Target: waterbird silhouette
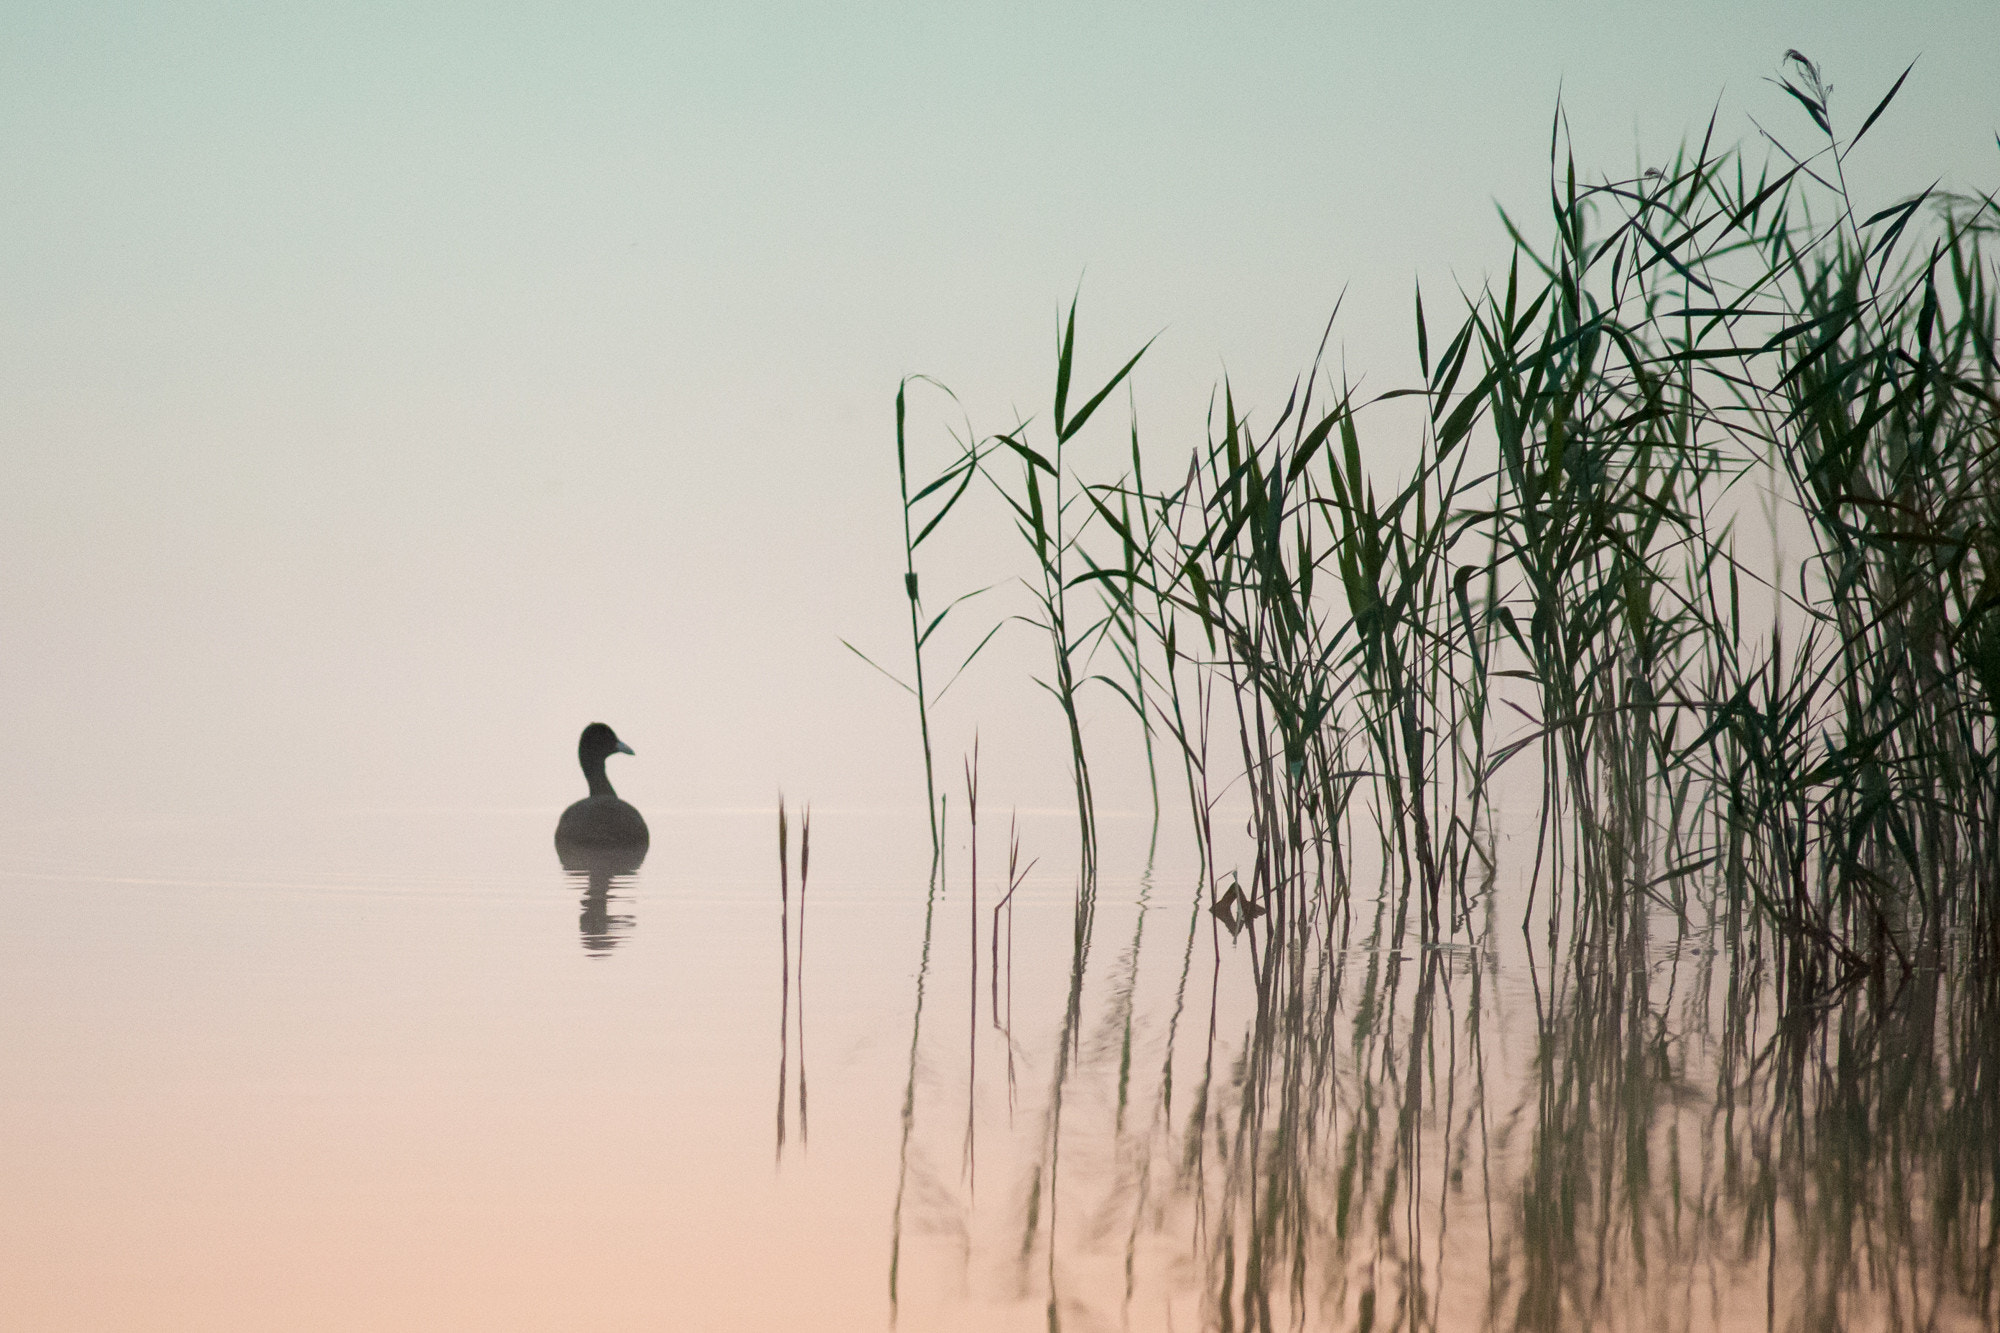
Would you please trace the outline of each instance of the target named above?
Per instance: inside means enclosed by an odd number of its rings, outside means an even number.
[[[649,830],[640,812],[617,796],[605,773],[605,763],[610,754],[634,754],[605,723],[592,723],[581,732],[577,756],[589,786],[589,796],[570,805],[562,814],[554,837],[559,856],[567,865],[573,860],[601,860],[606,853],[631,864],[623,870],[637,869],[649,845]]]

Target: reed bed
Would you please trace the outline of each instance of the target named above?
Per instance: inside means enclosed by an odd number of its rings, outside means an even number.
[[[1555,117],[1546,226],[1504,216],[1513,261],[1482,289],[1411,303],[1417,383],[1366,397],[1315,359],[1268,421],[1220,384],[1199,446],[1166,470],[1130,427],[1110,450],[1105,410],[1140,360],[1080,394],[1077,304],[1060,326],[1052,415],[983,437],[962,423],[935,478],[913,476],[904,396],[897,414],[913,646],[920,664],[944,618],[986,588],[925,612],[914,574],[918,546],[989,511],[962,500],[987,487],[1029,554],[1019,610],[977,623],[950,680],[1010,622],[1030,625],[1048,653],[1037,680],[1067,741],[1080,848],[1067,994],[1048,993],[1047,1085],[1008,1204],[1011,1290],[1045,1293],[1051,1329],[1075,1312],[1128,1322],[1160,1233],[1189,1234],[1204,1327],[1700,1327],[1763,1308],[1769,1326],[1988,1327],[2000,1316],[2000,1082],[1992,1077],[2000,942],[2000,370],[1992,197],[1857,198],[1845,169],[1904,86],[1901,78],[1856,121],[1836,112],[1819,69],[1791,51],[1774,83],[1806,128],[1752,153],[1701,141],[1628,177],[1586,180]],[[1200,860],[1163,1029],[1134,1018],[1153,889],[1148,875],[1094,1026],[1085,1001],[1100,869],[1085,719],[1099,706],[1130,714],[1144,742],[1157,834],[1176,766]],[[989,918],[987,1007],[1007,1065],[1007,1126],[1017,1105],[1012,948],[1020,843],[1011,834],[1007,885]],[[906,1186],[932,1184],[915,1120],[919,1041],[913,1030],[889,1281],[897,1292]],[[958,1147],[969,1219],[980,994],[974,898],[967,1117]],[[1224,798],[1250,821],[1246,844],[1222,840]],[[1090,1266],[1120,1246],[1121,1282],[1092,1284]],[[934,695],[916,687],[928,771]],[[946,878],[935,796],[933,904]],[[1503,832],[1533,854],[1502,868]],[[916,1023],[931,960],[927,911]]]
[[[1801,1002],[1866,976],[1901,973],[1944,940],[2000,947],[2000,377],[1992,199],[1925,193],[1876,205],[1851,191],[1845,166],[1893,104],[1901,79],[1856,122],[1837,114],[1818,68],[1792,51],[1776,83],[1807,124],[1799,143],[1766,140],[1763,164],[1714,135],[1628,177],[1585,180],[1557,113],[1544,243],[1503,213],[1515,254],[1504,275],[1479,290],[1412,304],[1418,383],[1365,397],[1314,360],[1277,413],[1260,421],[1220,384],[1202,442],[1160,482],[1148,478],[1134,413],[1129,446],[1110,456],[1082,433],[1132,377],[1144,347],[1086,396],[1071,384],[1079,356],[1075,302],[1060,332],[1051,416],[985,437],[965,427],[944,470],[918,485],[906,442],[906,384],[897,411],[916,698],[932,775],[924,650],[959,599],[930,615],[920,601],[915,555],[921,543],[983,511],[958,502],[980,485],[1001,498],[1030,558],[1018,614],[993,616],[951,678],[1007,623],[1026,622],[1047,640],[1046,691],[1068,740],[1080,843],[1079,954],[1086,947],[1099,842],[1082,711],[1092,693],[1138,719],[1159,818],[1157,747],[1176,757],[1216,919],[1249,937],[1274,1004],[1289,960],[1348,935],[1360,866],[1375,868],[1392,940],[1472,941],[1492,901],[1496,828],[1524,818],[1537,830],[1522,928],[1577,949],[1642,908],[1682,920],[1708,911]],[[1248,796],[1254,858],[1226,887],[1216,860],[1215,809],[1224,790]],[[1371,442],[1411,418],[1422,423],[1392,456],[1415,462],[1390,477]],[[1533,807],[1495,806],[1503,771]]]

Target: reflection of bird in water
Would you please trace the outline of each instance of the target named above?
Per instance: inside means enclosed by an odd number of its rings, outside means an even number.
[[[568,807],[560,818],[554,842],[565,871],[585,882],[578,927],[586,952],[600,955],[614,948],[633,925],[633,916],[611,914],[611,891],[618,881],[636,871],[646,858],[650,837],[644,818],[634,807],[617,797],[605,773],[606,758],[615,753],[633,754],[606,724],[592,722],[579,737],[578,756],[589,785],[589,795]]]
[[[607,724],[591,723],[581,734],[577,755],[589,785],[589,795],[568,807],[562,814],[555,835],[556,846],[567,862],[570,851],[613,851],[637,855],[629,869],[636,869],[649,844],[649,833],[643,817],[634,807],[618,798],[605,773],[605,760],[614,753],[633,754]]]
[[[612,890],[623,885],[644,859],[645,849],[594,848],[563,845],[558,848],[565,869],[571,877],[584,882],[578,925],[582,946],[588,954],[601,955],[613,950],[633,928],[635,918],[630,914],[612,914]]]

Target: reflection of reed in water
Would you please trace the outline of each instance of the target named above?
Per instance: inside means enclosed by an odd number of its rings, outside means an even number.
[[[633,914],[612,912],[613,903],[624,900],[623,894],[614,898],[614,889],[623,888],[645,860],[646,848],[559,846],[559,858],[571,879],[582,881],[583,889],[578,924],[582,946],[587,954],[603,957],[618,946],[633,930],[636,918]]]
[[[1269,916],[1246,921],[1233,941],[1202,887],[1182,913],[1149,995],[1137,979],[1160,916],[1139,902],[1123,952],[1094,966],[1069,939],[1072,986],[1043,996],[1043,1098],[1004,1146],[982,1132],[979,1149],[1012,1187],[998,1196],[928,1167],[963,1143],[963,1125],[950,1112],[917,1129],[905,1169],[927,1202],[923,1233],[952,1239],[930,1261],[1004,1269],[1003,1287],[1047,1303],[1050,1326],[1145,1321],[1137,1307],[1177,1288],[1213,1328],[1993,1328],[2000,1318],[2000,982],[1946,938],[1916,956],[1913,975],[1807,1002],[1786,997],[1768,942],[1675,917],[1636,892],[1561,938],[1553,961],[1489,918],[1472,943],[1427,943],[1391,893],[1356,914],[1351,936],[1321,919],[1276,935]],[[1210,974],[1207,1022],[1182,1022],[1190,978]],[[947,1058],[944,1034],[924,1042],[924,1063]],[[1001,1088],[986,1093],[998,1121]]]
[[[1490,919],[1464,943],[1433,943],[1408,927],[1391,892],[1349,937],[1326,922],[1247,923],[1241,951],[1215,933],[1218,969],[1248,969],[1257,1004],[1237,1043],[1211,1041],[1195,1103],[1179,1131],[1162,1126],[1120,1154],[1178,1170],[1178,1202],[1165,1226],[1185,1228],[1201,1257],[1203,1300],[1219,1327],[1709,1328],[1740,1320],[1775,1328],[1988,1328],[2000,1323],[2000,1056],[2000,989],[1975,940],[1918,930],[1932,942],[1906,980],[1891,972],[1835,995],[1791,988],[1766,935],[1723,916],[1692,923],[1644,893],[1647,833],[1611,811],[1598,829],[1631,851],[1629,879],[1574,890],[1591,904],[1546,956],[1500,965],[1501,932]],[[1128,1267],[1151,1231],[1143,1168],[1137,1189],[1109,1181],[1101,1211],[1131,1210]],[[1172,1050],[1157,1093],[1162,1111],[1171,1099]]]
[[[810,865],[810,805],[803,810],[800,831],[798,897],[798,927],[795,945],[791,924],[791,906],[788,814],[781,794],[778,821],[778,849],[780,865],[781,983],[780,1051],[777,1082],[776,1151],[781,1158],[787,1141],[788,1099],[788,1069],[791,1040],[794,981],[794,951],[796,947],[798,1086],[797,1112],[801,1144],[808,1140],[808,1106],[805,1038],[805,987],[804,983],[806,899]]]
[[[1633,911],[1530,974],[1533,1014],[1511,1015],[1499,1004],[1482,950],[1370,951],[1358,968],[1336,955],[1294,977],[1272,977],[1285,1021],[1252,1024],[1216,1171],[1193,1185],[1220,1220],[1207,1256],[1212,1287],[1247,1326],[1335,1316],[1393,1326],[1500,1326],[1534,1329],[1712,1326],[1757,1309],[1768,1327],[1989,1328],[2000,1315],[1994,1197],[2000,1162],[1991,1151],[2000,1091],[1991,1071],[2000,1040],[1992,985],[1965,968],[1922,973],[1897,993],[1853,991],[1834,1009],[1783,1009],[1756,953],[1651,945],[1645,912]],[[1495,1069],[1493,1031],[1531,1030],[1513,1068]]]

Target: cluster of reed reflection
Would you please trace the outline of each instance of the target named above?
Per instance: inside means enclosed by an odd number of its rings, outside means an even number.
[[[1099,1005],[1065,1003],[1047,1062],[1020,1097],[1018,1123],[976,1192],[947,1109],[925,1155],[912,1074],[894,1244],[900,1258],[908,1241],[904,1193],[929,1200],[916,1229],[953,1237],[942,1260],[999,1295],[1045,1303],[1049,1326],[1162,1326],[1161,1310],[1193,1310],[1192,1327],[1982,1329],[2000,1317],[2000,1162],[1993,1147],[2000,1124],[2000,993],[1990,978],[1926,959],[1893,994],[1856,986],[1825,1008],[1782,1008],[1749,955],[1722,947],[1719,927],[1667,931],[1643,903],[1610,909],[1616,924],[1554,957],[1502,958],[1489,947],[1396,946],[1386,899],[1344,947],[1267,939],[1280,962],[1249,958],[1199,895],[1180,906],[1141,903],[1125,946],[1095,968]],[[1232,1014],[1231,995],[1249,979],[1255,1009]],[[1014,1035],[1007,1032],[1009,1108],[1015,1106]],[[1147,964],[1148,920],[1167,942]],[[970,1238],[999,1229],[983,1259]],[[1080,991],[1089,965],[1079,952],[1072,972]],[[1149,965],[1161,992],[1140,999]]]
[[[1817,68],[1790,52],[1779,84],[1811,119],[1815,140],[1758,168],[1708,139],[1628,179],[1582,183],[1557,120],[1546,247],[1514,227],[1515,263],[1438,336],[1415,299],[1416,386],[1365,396],[1313,366],[1272,422],[1258,426],[1223,384],[1204,441],[1164,484],[1147,478],[1136,428],[1109,461],[1078,438],[1139,362],[1137,354],[1091,395],[1072,394],[1077,312],[1062,330],[1051,419],[982,438],[967,428],[941,472],[913,476],[906,383],[896,405],[916,697],[933,784],[925,658],[971,593],[932,613],[921,602],[918,555],[980,487],[1002,498],[1030,557],[1025,620],[1049,643],[1046,689],[1069,737],[1080,864],[1071,993],[1027,1230],[1051,1226],[1062,1098],[1076,1046],[1099,863],[1095,804],[1079,700],[1094,690],[1136,716],[1151,771],[1177,766],[1203,868],[1189,932],[1245,942],[1257,1012],[1225,1069],[1213,1017],[1199,1086],[1177,1104],[1169,1037],[1148,1148],[1194,1211],[1218,1322],[1259,1328],[1339,1311],[1366,1326],[1437,1327],[1445,1272],[1477,1250],[1477,1279],[1453,1287],[1485,1324],[1644,1323],[1648,1270],[1720,1307],[1751,1292],[1775,1321],[1865,1317],[1908,1328],[1996,1308],[1995,959],[2000,957],[2000,312],[1988,242],[2000,224],[1995,202],[1927,193],[1872,209],[1852,195],[1844,167],[1903,83],[1844,134]],[[1529,1076],[1487,1083],[1501,827],[1521,818],[1533,830],[1531,862],[1506,910],[1530,953],[1535,1050]],[[1364,431],[1411,422],[1420,445],[1406,477],[1364,465]],[[1248,803],[1249,864],[1225,874],[1216,823],[1223,799]],[[1519,1171],[1468,1188],[1465,1173],[1505,1160]],[[976,629],[944,688],[993,638]],[[1495,801],[1503,772],[1534,801]]]

